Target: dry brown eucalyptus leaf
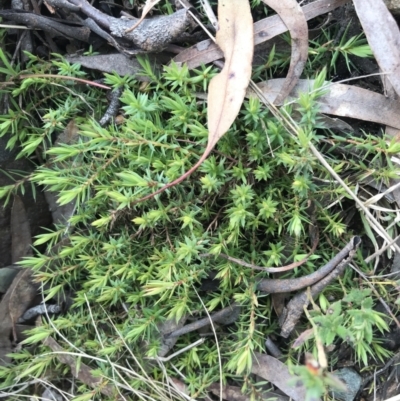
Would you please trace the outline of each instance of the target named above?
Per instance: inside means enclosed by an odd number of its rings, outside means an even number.
[[[37,285],[32,282],[32,273],[30,269],[24,269],[17,272],[7,289],[0,303],[0,365],[5,365],[11,361],[6,355],[12,352],[12,344],[10,339],[17,340],[17,335],[15,325],[20,316],[24,313],[29,306],[36,295],[37,289]],[[19,196],[15,196],[11,214],[12,257],[14,263],[30,253],[31,239],[30,227],[27,215],[22,201]]]
[[[182,51],[174,58],[174,62],[178,63],[186,63],[189,69],[196,68],[203,64],[206,64],[222,58],[224,55],[217,45],[210,40],[205,40]],[[273,16],[263,19],[254,23],[254,44],[257,45],[267,41],[278,35],[287,31],[288,29],[278,14]],[[309,20],[318,16],[326,13],[349,2],[351,0],[316,0],[302,7],[305,18]]]
[[[221,72],[210,81],[208,99],[208,128],[209,134],[207,147],[197,163],[188,171],[177,179],[151,194],[137,201],[140,202],[153,197],[170,187],[179,184],[197,169],[207,157],[221,137],[226,133],[233,123],[242,105],[251,76],[253,49],[253,24],[249,0],[219,0],[218,7],[219,29],[216,36],[216,41],[223,51],[225,58],[225,65]]]
[[[225,64],[221,72],[211,80],[208,91],[208,119],[209,139],[205,154],[209,153],[221,137],[226,133],[233,123],[242,105],[251,76],[253,49],[253,23],[248,0],[220,0],[218,5],[219,27],[216,37],[216,42],[224,52]]]
[[[356,11],[367,38],[369,44],[380,67],[383,72],[388,74],[387,78],[393,86],[396,92],[400,95],[400,31],[397,23],[387,8],[383,0],[353,0]]]
[[[120,53],[110,53],[108,54],[104,54],[88,56],[81,55],[73,56],[66,56],[65,59],[71,63],[77,63],[86,68],[98,70],[104,72],[111,73],[115,72],[121,76],[127,75],[134,76],[136,81],[149,82],[151,78],[139,74],[144,70],[136,58],[132,58]],[[150,54],[147,56],[153,68],[157,71],[161,68],[161,65],[166,64],[170,61],[171,57],[166,53],[158,53],[153,55]]]
[[[320,112],[345,117],[349,117],[383,124],[400,129],[400,101],[390,99],[380,94],[359,87],[335,83],[327,85],[328,92],[316,100]],[[258,86],[269,101],[273,101],[284,83],[284,79],[275,79],[260,83],[259,82]],[[290,95],[292,98],[297,98],[301,92],[307,92],[313,87],[314,80],[299,80],[298,84],[294,87]]]
[[[286,79],[276,100],[277,103],[281,103],[289,94],[298,81],[303,71],[308,55],[308,27],[306,19],[302,9],[296,0],[263,0],[263,2],[273,9],[275,10],[289,30],[291,37],[291,43],[292,49],[290,67]]]
[[[23,269],[16,276],[0,303],[0,342],[2,342],[4,338],[10,338],[11,333],[15,342],[17,338],[15,329],[15,325],[18,320],[29,307],[31,304],[37,293],[38,285],[33,282],[32,271],[29,269]]]
[[[297,383],[293,380],[297,377],[291,374],[290,373],[288,368],[284,363],[273,357],[265,354],[255,353],[251,373],[255,374],[270,382],[277,387],[287,395],[296,401],[305,401],[306,389],[300,382],[300,379]]]

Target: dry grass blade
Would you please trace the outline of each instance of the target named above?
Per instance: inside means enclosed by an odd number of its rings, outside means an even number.
[[[218,21],[216,17],[208,0],[200,0],[200,2],[203,8],[204,12],[207,16],[211,23],[214,27],[216,30],[218,27]]]
[[[49,347],[52,351],[56,353],[57,357],[61,362],[70,366],[72,375],[82,382],[91,387],[97,389],[100,393],[117,400],[122,400],[123,398],[117,395],[114,387],[107,383],[107,380],[103,380],[102,378],[94,377],[91,372],[91,368],[85,364],[81,362],[78,364],[77,360],[70,355],[69,355],[53,338],[49,337],[43,341],[43,344]]]
[[[43,344],[50,347],[52,351],[48,355],[54,355],[63,363],[69,365],[72,370],[72,374],[80,381],[94,388],[99,392],[113,398],[111,399],[128,399],[121,392],[121,390],[130,395],[135,399],[143,401],[153,401],[158,400],[165,401],[187,399],[185,400],[193,401],[191,398],[183,394],[173,386],[155,379],[148,371],[151,365],[141,365],[131,348],[126,342],[124,337],[119,331],[104,309],[103,311],[109,320],[110,326],[114,329],[118,339],[122,342],[126,351],[129,356],[123,360],[124,366],[113,362],[107,355],[102,358],[88,354],[79,348],[65,337],[57,328],[47,314],[47,317],[50,325],[57,336],[61,339],[72,349],[77,352],[64,350],[53,338],[49,337],[43,340]],[[86,358],[91,361],[109,366],[112,372],[106,376],[99,377],[95,376],[91,373],[92,368],[79,361],[80,358]],[[102,350],[104,349],[103,340],[92,313],[91,307],[86,297],[87,306],[92,323],[96,334],[96,338],[100,345]],[[131,386],[130,382],[132,379],[141,381],[142,386],[140,390]],[[160,363],[161,368],[165,371],[165,367]],[[154,358],[161,362],[163,358]],[[178,352],[184,352],[182,348]],[[166,378],[170,381],[169,377]]]
[[[383,0],[353,0],[354,5],[370,46],[379,65],[382,71],[389,74],[387,77],[397,94],[400,94],[400,31],[397,23],[387,8]]]
[[[238,114],[244,99],[251,76],[253,52],[253,24],[250,7],[248,0],[220,0],[218,4],[219,29],[216,36],[217,43],[224,52],[225,64],[221,72],[210,81],[208,99],[208,128],[209,134],[207,147],[197,163],[188,171],[177,179],[151,194],[136,201],[136,203],[149,199],[171,187],[180,183],[196,170],[208,156],[218,141],[230,128]]]
[[[291,43],[292,49],[290,67],[286,79],[276,100],[276,103],[281,103],[288,95],[299,79],[303,71],[308,55],[308,27],[306,19],[302,9],[296,0],[263,0],[263,2],[276,11],[289,30],[291,37]]]

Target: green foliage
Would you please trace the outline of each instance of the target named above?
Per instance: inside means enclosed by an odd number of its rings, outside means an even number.
[[[343,57],[349,71],[351,71],[354,66],[350,57],[353,56],[364,58],[371,57],[373,54],[363,34],[360,34],[347,39],[347,32],[350,24],[337,44],[332,33],[328,31],[322,30],[322,36],[316,40],[310,40],[309,54],[313,56],[310,60],[310,67],[315,69],[315,64],[321,63],[331,60],[327,64],[335,75],[336,73],[336,67],[339,56]]]
[[[322,137],[327,131],[316,131],[315,122],[319,120],[316,101],[323,91],[324,71],[320,73],[311,92],[303,94],[295,104],[285,106],[281,112],[291,114],[294,109],[300,112],[298,138],[291,137],[280,120],[270,115],[257,98],[246,100],[234,125],[219,142],[214,152],[188,180],[143,203],[137,201],[175,179],[195,164],[206,146],[208,133],[206,127],[207,105],[197,94],[205,91],[216,70],[209,66],[192,71],[174,64],[160,72],[154,72],[148,60],[141,59],[142,73],[150,81],[144,84],[132,78],[106,74],[106,83],[114,88],[123,87],[121,99],[124,122],[103,128],[97,123],[107,107],[104,92],[98,88],[80,85],[72,80],[32,77],[15,83],[15,87],[1,90],[10,97],[11,107],[7,114],[0,117],[0,135],[9,135],[8,148],[19,147],[19,158],[37,153],[43,161],[33,173],[0,190],[0,197],[10,200],[27,182],[59,193],[59,203],[76,203],[76,211],[68,223],[74,228],[66,244],[54,254],[37,253],[20,263],[35,270],[49,297],[73,293],[73,304],[66,316],[59,316],[32,331],[26,343],[37,343],[36,348],[15,355],[19,365],[0,369],[3,388],[22,375],[46,376],[67,370],[39,341],[58,331],[63,348],[75,353],[110,382],[123,371],[126,388],[140,391],[147,383],[121,369],[137,369],[144,364],[154,381],[160,381],[165,373],[174,375],[174,366],[184,374],[190,394],[194,399],[219,378],[218,360],[222,358],[224,380],[229,377],[244,381],[249,373],[255,351],[264,351],[264,337],[278,330],[277,319],[273,314],[270,298],[256,290],[256,284],[266,273],[241,266],[222,258],[207,258],[204,254],[225,254],[263,266],[277,266],[304,258],[310,247],[309,225],[314,220],[324,234],[316,254],[291,275],[300,276],[314,271],[333,256],[332,245],[340,246],[352,236],[352,229],[345,224],[340,203],[331,205],[333,200],[345,199],[343,191],[327,174],[310,151],[310,143],[323,147]],[[242,306],[238,320],[223,332],[217,345],[211,336],[204,344],[181,354],[163,368],[149,367],[147,357],[154,357],[161,346],[159,326],[167,320],[205,312],[197,294],[202,282],[213,274],[220,281],[214,291],[199,294],[210,312],[236,302]],[[333,314],[319,316],[326,344],[341,338],[348,341],[348,333],[365,346],[379,347],[372,328],[385,329],[384,323],[368,302],[355,303],[343,316],[338,311],[342,304],[332,305]],[[388,157],[397,150],[395,142],[376,149],[367,138],[351,145],[361,152],[366,163],[360,167],[349,157],[344,164],[331,157],[332,168],[350,175],[362,175],[368,160]],[[29,67],[36,75],[57,72],[73,77],[88,77],[78,65],[72,65],[59,57],[49,63],[31,55]],[[64,130],[72,118],[79,129],[79,139],[75,143],[54,145],[54,138]],[[65,226],[38,235],[35,244],[53,246],[64,236]],[[198,338],[196,332],[179,337],[174,350],[180,350]],[[379,179],[399,173],[395,166],[381,165]],[[82,385],[80,399],[101,397]],[[18,71],[4,63],[8,76],[14,76]],[[25,100],[22,109],[12,95]],[[364,353],[357,351],[359,359],[364,362]],[[336,327],[334,339],[328,327]],[[293,246],[287,244],[286,238],[291,238]],[[153,396],[155,388],[146,388]]]
[[[353,61],[355,57],[365,58],[372,57],[373,53],[367,42],[364,33],[348,38],[347,34],[349,26],[339,38],[338,25],[334,24],[325,29],[321,29],[321,33],[317,36],[309,40],[308,60],[305,68],[304,75],[308,77],[315,76],[317,71],[327,68],[327,73],[328,79],[337,74],[337,64],[343,59],[350,73],[356,69]],[[290,49],[291,39],[288,32],[280,36],[286,43],[286,45],[274,45],[268,55],[263,64],[256,67],[253,75],[254,79],[271,79],[284,71],[289,67],[291,54]]]
[[[349,294],[342,299],[331,304],[328,303],[325,297],[322,297],[322,308],[326,313],[314,312],[312,319],[319,327],[318,332],[321,339],[324,345],[328,346],[332,344],[339,338],[348,343],[354,348],[358,360],[368,367],[368,356],[383,361],[390,355],[390,352],[384,349],[380,344],[379,340],[374,332],[376,330],[382,334],[389,329],[385,315],[374,310],[374,304],[371,294],[371,290],[366,289],[362,290],[356,289],[352,289]]]

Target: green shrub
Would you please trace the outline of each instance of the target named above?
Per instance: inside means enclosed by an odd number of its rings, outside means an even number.
[[[190,179],[145,202],[137,203],[139,199],[178,177],[196,163],[207,143],[206,104],[201,95],[216,71],[210,67],[192,71],[172,65],[159,74],[153,71],[148,61],[142,59],[143,73],[151,81],[146,84],[108,74],[105,84],[124,88],[121,98],[124,122],[101,128],[97,122],[107,106],[103,90],[78,84],[72,81],[37,77],[22,80],[14,89],[2,89],[24,99],[23,110],[14,101],[8,114],[0,117],[0,134],[11,134],[9,147],[20,145],[20,157],[38,153],[43,160],[33,174],[0,191],[2,197],[8,198],[27,181],[59,193],[61,203],[76,202],[76,212],[70,220],[68,243],[54,254],[38,254],[21,262],[36,271],[48,299],[63,293],[72,295],[73,304],[67,313],[32,330],[28,342],[38,345],[16,354],[17,365],[0,369],[3,388],[28,376],[45,377],[54,382],[69,370],[40,343],[48,335],[56,336],[64,348],[77,355],[101,375],[130,389],[145,390],[157,399],[156,389],[133,374],[142,365],[155,383],[163,380],[164,374],[176,377],[176,369],[182,374],[193,398],[202,393],[208,385],[219,380],[221,358],[223,378],[247,379],[254,351],[264,352],[264,338],[279,329],[270,298],[256,290],[257,281],[269,275],[233,263],[217,256],[222,253],[262,266],[277,266],[304,258],[310,246],[309,224],[314,218],[323,233],[317,253],[305,264],[287,275],[299,277],[315,270],[335,254],[333,246],[340,246],[353,235],[353,229],[344,222],[341,204],[349,208],[352,202],[311,153],[307,143],[322,144],[329,131],[314,128],[319,119],[316,101],[321,91],[302,95],[297,104],[283,107],[289,114],[295,106],[301,113],[298,139],[289,134],[280,120],[272,116],[256,98],[246,100],[238,119],[210,156]],[[204,343],[177,356],[163,367],[152,365],[144,358],[156,356],[160,345],[159,324],[169,319],[179,320],[185,315],[204,316],[203,301],[210,313],[235,302],[242,306],[238,320],[218,335],[218,344],[212,335]],[[335,148],[325,149],[326,158],[336,172],[348,177],[362,175],[368,168],[367,160],[387,160],[389,153],[381,147],[364,151],[365,163],[358,164],[335,154]],[[64,74],[90,79],[78,66],[72,66],[60,58],[50,64],[31,56],[30,70],[40,75],[56,67]],[[72,118],[79,129],[79,141],[51,147],[55,134],[62,132]],[[58,227],[53,231],[44,233],[36,239],[35,246],[47,243],[49,248],[65,237],[66,227]],[[174,352],[199,339],[197,332],[179,337]],[[202,291],[202,282],[212,276],[219,280],[212,291]],[[343,290],[336,283],[327,289],[337,300],[343,297]],[[385,163],[380,163],[380,170],[369,174],[382,180]],[[342,281],[352,286],[352,273],[349,269]],[[92,396],[87,387],[81,386],[76,393]],[[349,178],[347,184],[354,187],[357,182]],[[18,73],[9,69],[9,78]],[[394,172],[389,165],[385,173]]]

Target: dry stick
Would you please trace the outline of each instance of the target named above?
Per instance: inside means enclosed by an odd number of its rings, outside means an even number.
[[[23,80],[21,79],[34,78],[55,78],[67,80],[71,80],[83,83],[84,84],[90,85],[104,89],[111,90],[112,88],[108,86],[98,83],[80,78],[53,74],[26,74],[24,75],[18,75],[17,78]]]
[[[184,326],[165,336],[166,338],[177,337],[190,332],[197,330],[210,324],[210,320],[212,322],[223,324],[228,324],[232,323],[237,319],[240,312],[240,306],[234,302],[233,304],[213,314],[202,319],[200,319],[190,324]]]
[[[285,319],[282,325],[281,334],[283,337],[287,338],[299,320],[304,310],[303,308],[308,306],[310,301],[309,296],[315,298],[328,285],[340,275],[356,254],[357,250],[361,243],[360,237],[355,236],[345,248],[347,252],[347,255],[343,255],[343,249],[337,256],[341,255],[341,261],[335,265],[336,269],[312,286],[309,289],[298,294],[288,303]],[[333,260],[339,258],[335,257]]]
[[[123,89],[122,87],[118,87],[118,88],[111,92],[111,100],[107,109],[105,113],[99,122],[100,126],[104,126],[112,119],[116,117],[120,104],[120,103],[119,99],[122,93]]]
[[[300,278],[290,279],[265,279],[260,281],[257,286],[258,290],[270,293],[279,293],[295,291],[313,285],[321,280],[334,270],[341,261],[361,242],[361,238],[355,235],[350,241],[340,252],[327,263],[319,269],[313,273]]]

